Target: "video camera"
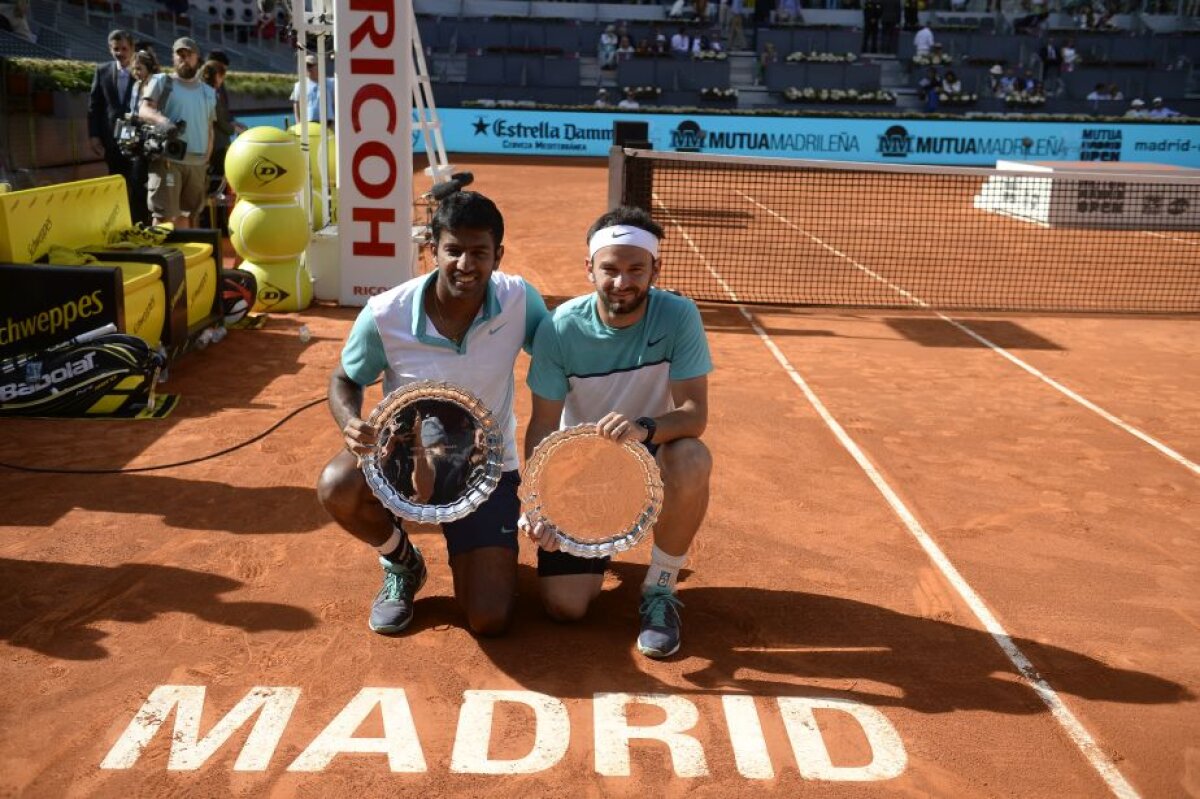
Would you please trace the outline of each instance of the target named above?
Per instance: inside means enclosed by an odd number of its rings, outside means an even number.
[[[146,121],[133,114],[128,114],[116,121],[114,136],[117,145],[121,152],[128,157],[143,157],[149,159],[165,157],[175,160],[182,160],[187,153],[187,143],[181,138],[187,125],[181,120],[166,128]]]

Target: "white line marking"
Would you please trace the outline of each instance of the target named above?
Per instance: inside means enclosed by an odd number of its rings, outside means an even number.
[[[1040,676],[1031,662],[972,588],[856,443],[848,434],[749,311],[729,293],[741,314],[819,415],[838,441],[856,462],[922,548],[1016,668],[1023,682],[1037,694],[1072,741],[1117,797],[1132,799],[1140,796],[1049,684]],[[656,197],[657,202],[700,260],[708,266],[707,259],[668,208]],[[868,274],[885,283],[885,279],[860,266]],[[812,237],[832,253],[838,251]],[[716,271],[709,266],[709,271],[715,275]]]
[[[873,279],[883,284],[914,305],[933,314],[1008,360],[1015,365],[1112,424],[1152,447],[1167,457],[1195,474],[1200,476],[1200,466],[1177,451],[1138,429],[1039,370],[988,339],[965,324],[934,309],[926,302],[809,232],[742,192],[737,191],[748,201],[777,219],[783,224],[800,233],[835,256],[843,259]]]
[[[1200,245],[1200,241],[1191,240],[1178,238],[1174,236],[1153,231],[1140,231],[1145,235],[1161,238],[1191,246],[1195,246]]]

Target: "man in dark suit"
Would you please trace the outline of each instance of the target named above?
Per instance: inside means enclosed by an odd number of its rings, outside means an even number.
[[[130,99],[134,81],[129,70],[133,53],[133,38],[130,32],[123,30],[113,30],[108,37],[108,45],[114,61],[97,66],[91,88],[88,106],[89,143],[96,156],[105,158],[109,174],[119,174],[125,177],[131,196],[130,208],[140,207],[132,198],[131,162],[118,148],[113,136],[114,125],[117,119],[130,112]],[[146,191],[143,186],[138,191]]]
[[[882,5],[880,0],[864,0],[862,5],[863,19],[863,32],[861,48],[862,53],[879,53],[879,32],[882,15]]]

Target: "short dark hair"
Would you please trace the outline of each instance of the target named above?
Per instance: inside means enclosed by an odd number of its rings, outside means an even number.
[[[226,52],[220,49],[214,49],[209,52],[207,59],[209,61],[216,61],[228,68],[231,64],[230,60]]]
[[[494,202],[480,193],[472,191],[458,191],[442,200],[433,216],[430,226],[433,241],[435,245],[439,241],[441,233],[446,230],[475,229],[484,229],[491,232],[495,247],[499,248],[503,242],[504,226],[503,217]]]
[[[589,241],[596,232],[604,228],[616,225],[627,225],[645,230],[661,240],[664,236],[664,230],[658,223],[653,220],[648,212],[641,208],[630,206],[618,206],[599,217],[588,230],[586,240]]]
[[[133,46],[134,40],[133,34],[127,30],[121,29],[114,29],[108,35],[107,40],[110,44],[117,41],[121,41]]]

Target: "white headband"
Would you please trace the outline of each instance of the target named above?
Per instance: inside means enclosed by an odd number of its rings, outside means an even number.
[[[641,228],[627,225],[615,225],[598,230],[589,240],[589,257],[594,258],[595,254],[602,248],[613,245],[622,245],[638,247],[649,251],[653,258],[658,258],[659,240],[653,234]]]

